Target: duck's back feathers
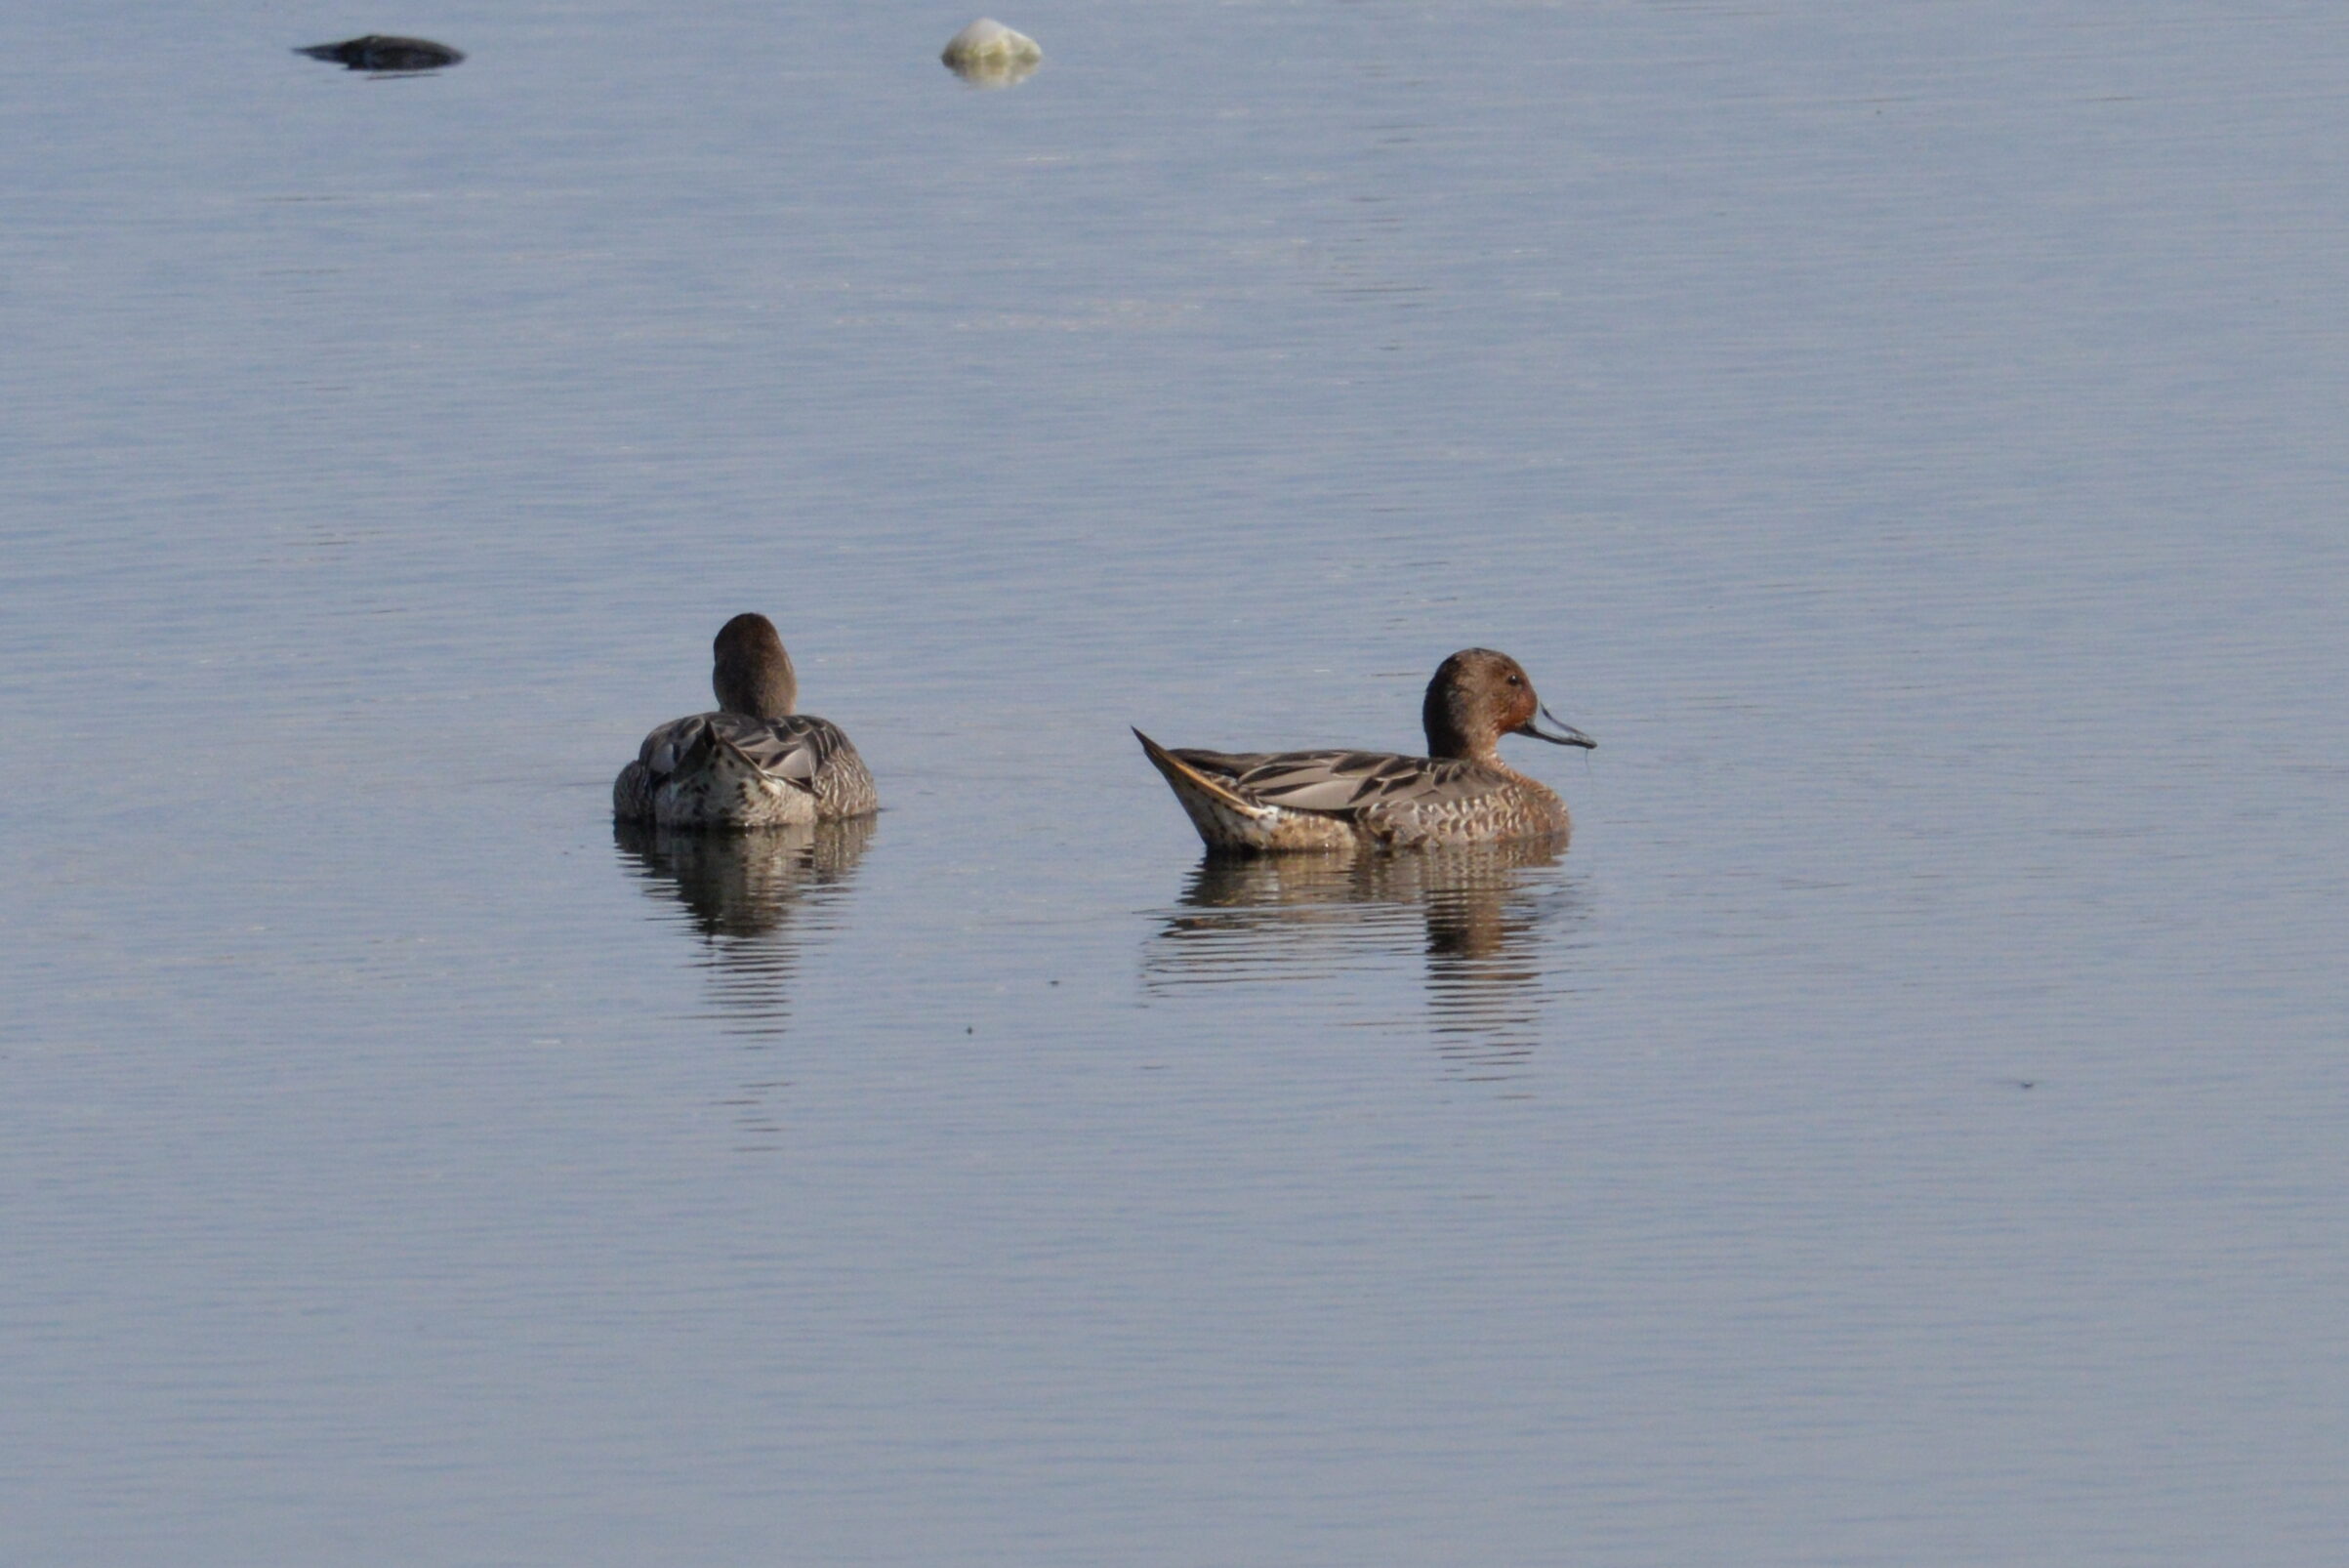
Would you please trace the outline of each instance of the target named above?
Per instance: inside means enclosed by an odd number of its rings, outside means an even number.
[[[853,750],[838,727],[827,721],[803,715],[767,720],[738,713],[716,712],[690,716],[655,727],[640,744],[639,759],[656,778],[671,775],[721,740],[736,749],[762,771],[810,789],[823,763],[844,749]]]
[[[614,786],[614,811],[619,818],[676,826],[774,826],[860,816],[878,807],[870,773],[843,730],[828,721],[804,714],[769,719],[719,711],[695,715],[658,726],[643,739],[638,761],[623,769]]]
[[[1358,811],[1400,799],[1431,804],[1474,798],[1490,788],[1490,771],[1468,763],[1349,750],[1324,750],[1281,753],[1228,754],[1197,749],[1178,749],[1172,754],[1237,792],[1261,803],[1294,809],[1332,812]]]

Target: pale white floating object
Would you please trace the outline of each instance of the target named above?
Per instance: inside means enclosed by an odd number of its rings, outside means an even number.
[[[990,18],[978,18],[950,39],[941,56],[942,62],[968,82],[986,87],[1010,86],[1025,79],[1042,62],[1042,51],[1034,40]]]

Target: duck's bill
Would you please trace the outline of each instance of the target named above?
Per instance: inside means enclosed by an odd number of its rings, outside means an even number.
[[[1540,710],[1537,718],[1528,720],[1516,732],[1559,745],[1595,749],[1596,741],[1580,730],[1559,721],[1545,707]],[[1551,727],[1543,728],[1544,721]]]

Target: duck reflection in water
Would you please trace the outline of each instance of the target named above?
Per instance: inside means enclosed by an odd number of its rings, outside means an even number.
[[[702,939],[719,1012],[734,1033],[780,1035],[788,1021],[789,990],[807,938],[836,928],[836,907],[875,828],[873,816],[721,834],[617,820],[613,834],[623,861],[640,879],[649,897],[678,904]]]
[[[1194,985],[1335,982],[1352,998],[1363,976],[1416,951],[1424,960],[1424,995],[1437,1047],[1456,1070],[1479,1078],[1512,1077],[1539,1043],[1544,1008],[1573,944],[1570,929],[1581,914],[1570,887],[1542,871],[1557,865],[1566,846],[1561,838],[1419,850],[1408,854],[1372,852],[1204,857],[1181,896],[1182,911],[1169,917],[1152,940],[1144,962],[1145,989],[1165,996]]]

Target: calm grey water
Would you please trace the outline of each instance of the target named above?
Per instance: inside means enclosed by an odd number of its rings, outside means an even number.
[[[2334,1563],[2349,1525],[2349,15],[2324,5],[1199,3],[1005,12],[1049,57],[1024,86],[974,93],[934,60],[967,14],[901,7],[35,4],[0,12],[0,1558],[11,1564],[1632,1565]],[[1340,866],[1214,867],[1124,727],[1193,745],[1412,744],[1426,672],[1467,642],[1513,651],[1596,754],[1517,747],[1577,809],[1571,853]],[[708,638],[743,608],[779,621],[814,710],[856,736],[889,805],[871,830],[734,850],[612,830],[604,791],[648,725],[705,705]],[[368,30],[424,33],[472,55],[438,76],[370,80],[287,52]]]

